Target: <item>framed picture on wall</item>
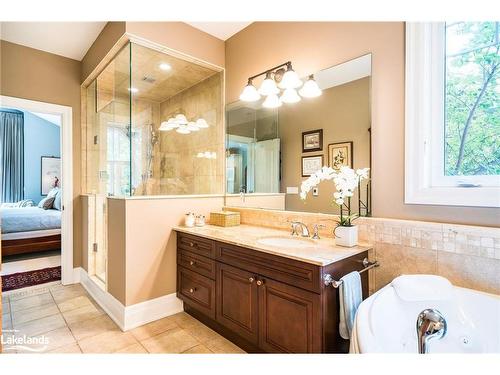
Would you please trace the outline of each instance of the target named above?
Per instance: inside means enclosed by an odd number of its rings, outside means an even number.
[[[322,151],[323,149],[323,129],[318,129],[316,130],[308,131],[302,133],[302,152],[305,153],[305,152]]]
[[[48,156],[41,156],[41,195],[43,196],[47,195],[50,190],[55,186],[59,186],[61,175],[61,161],[60,157]]]
[[[323,155],[319,155],[315,156],[303,156],[302,159],[302,177],[306,177],[310,176],[314,173],[321,169],[323,166]]]
[[[348,142],[345,142],[329,144],[328,148],[329,166],[337,171],[340,167],[345,166],[352,168],[353,164],[353,142],[352,141]]]

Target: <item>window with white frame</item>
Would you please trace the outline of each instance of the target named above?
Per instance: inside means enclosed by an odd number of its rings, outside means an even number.
[[[405,137],[405,202],[411,204],[432,204],[489,207],[500,207],[500,86],[498,81],[500,76],[500,26],[498,22],[455,22],[451,23],[406,23],[406,114]]]

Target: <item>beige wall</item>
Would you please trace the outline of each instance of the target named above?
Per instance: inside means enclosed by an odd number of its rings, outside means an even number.
[[[226,102],[230,103],[237,99],[249,76],[286,61],[291,60],[300,77],[368,53],[372,53],[372,130],[373,214],[378,217],[424,220],[492,226],[498,226],[500,222],[500,209],[486,208],[416,205],[404,205],[404,23],[367,22],[363,23],[341,22],[306,23],[302,22],[256,22],[226,41]]]
[[[109,292],[127,306],[142,302],[176,292],[176,237],[171,228],[182,223],[186,212],[193,212],[209,216],[210,211],[221,210],[223,203],[223,195],[203,198],[188,197],[184,198],[133,199],[120,200],[126,204],[126,223],[121,232],[126,234],[126,294],[125,301],[121,301],[120,296],[114,294],[114,290],[109,287]],[[113,262],[110,253],[109,264],[109,273],[110,283],[116,265],[121,266],[118,262]],[[109,248],[114,248],[110,236]],[[120,270],[116,273],[121,276]]]
[[[108,242],[107,251],[108,267],[106,276],[107,282],[107,291],[124,305],[126,305],[126,290],[127,286],[126,279],[126,268],[129,261],[126,256],[127,236],[140,236],[141,232],[134,229],[127,235],[126,208],[126,201],[122,199],[107,199],[108,207],[108,216],[113,219],[107,221]]]
[[[204,61],[222,67],[225,65],[225,47],[223,41],[182,22],[126,22],[126,32],[133,35],[161,45]]]
[[[83,82],[92,72],[103,59],[106,55],[125,32],[125,22],[108,22],[94,42],[82,60],[81,75],[81,82]]]
[[[73,224],[73,249],[74,253],[73,262],[75,267],[81,266],[81,228],[82,224],[81,217],[81,202],[79,198],[81,182],[80,119],[80,71],[81,65],[79,61],[74,60],[38,50],[7,42],[2,40],[0,44],[0,94],[3,95],[63,105],[72,107],[73,119]]]
[[[324,90],[322,96],[316,98],[291,105],[284,106],[279,109],[279,135],[281,143],[282,163],[282,169],[281,192],[286,192],[287,187],[300,187],[303,180],[301,166],[301,157],[322,155],[324,159],[324,165],[329,165],[328,152],[328,145],[332,143],[345,142],[349,141],[353,142],[353,168],[362,168],[370,166],[370,136],[369,132],[370,124],[370,78],[366,77],[349,83]],[[335,190],[333,184],[319,184],[319,196],[310,195],[306,201],[302,201],[298,194],[286,194],[286,210],[297,211],[339,213],[337,206],[332,206],[332,198]],[[323,151],[302,153],[302,132],[323,128]],[[357,213],[358,207],[357,202],[354,198],[351,203],[352,211]]]

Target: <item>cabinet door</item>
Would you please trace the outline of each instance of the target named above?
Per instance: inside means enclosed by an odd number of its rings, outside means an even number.
[[[216,320],[220,323],[251,342],[257,344],[258,342],[258,293],[255,275],[249,272],[225,264],[217,263],[217,280],[216,297],[217,303],[216,316]]]
[[[259,279],[259,305],[260,309],[259,322],[259,347],[267,352],[290,353],[316,353],[321,352],[321,326],[320,295],[279,282],[267,279]]]

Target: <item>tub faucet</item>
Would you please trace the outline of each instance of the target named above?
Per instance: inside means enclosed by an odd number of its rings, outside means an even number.
[[[435,339],[442,339],[446,335],[447,329],[447,323],[444,317],[438,310],[429,308],[422,311],[418,316],[416,324],[417,337],[418,341],[418,354],[427,354],[429,350],[428,349],[429,341]]]

